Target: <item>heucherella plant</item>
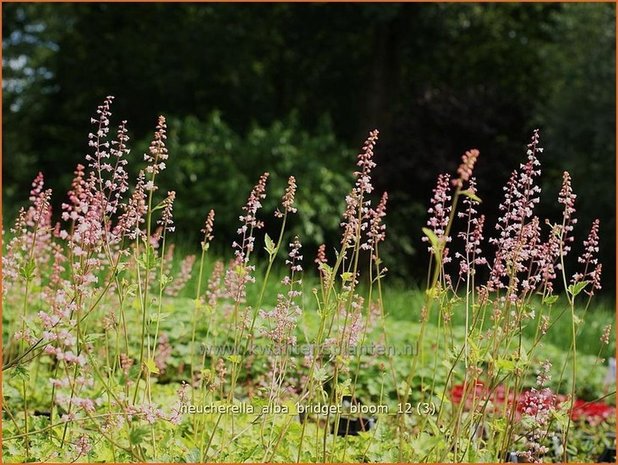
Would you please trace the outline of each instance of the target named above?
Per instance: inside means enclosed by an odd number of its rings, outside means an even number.
[[[558,422],[560,416],[550,389],[524,391],[524,381],[532,366],[532,355],[549,328],[552,309],[558,298],[555,287],[557,279],[561,281],[571,312],[571,383],[569,399],[564,402],[572,410],[575,399],[576,371],[576,339],[581,320],[575,313],[575,301],[587,294],[586,309],[594,292],[600,288],[600,268],[597,263],[599,221],[595,220],[589,237],[584,243],[585,251],[578,261],[585,269],[569,278],[564,259],[571,249],[576,209],[570,174],[564,171],[558,202],[563,208],[562,218],[556,223],[541,220],[534,213],[542,191],[536,182],[541,174],[539,156],[543,150],[540,146],[539,130],[535,130],[527,150],[527,161],[512,173],[505,188],[495,235],[488,240],[494,250],[492,259],[485,258],[481,245],[483,241],[485,218],[476,211],[481,203],[472,171],[480,152],[472,150],[465,153],[454,180],[447,174],[440,174],[433,195],[424,239],[429,245],[431,267],[425,301],[421,313],[421,340],[427,324],[436,308],[438,325],[449,326],[451,302],[463,299],[465,312],[465,331],[463,344],[459,347],[451,340],[445,342],[451,354],[447,370],[449,382],[442,392],[434,390],[435,372],[423,399],[438,401],[440,414],[432,427],[444,432],[444,440],[438,440],[424,459],[461,461],[484,452],[487,460],[503,460],[523,437],[529,440],[518,454],[527,461],[540,461],[549,450],[536,440],[546,440],[549,434],[549,418]],[[464,220],[463,231],[456,235],[464,244],[454,255],[459,264],[455,278],[451,274],[452,230],[457,218]],[[448,407],[448,390],[452,388],[455,377],[463,378],[463,397],[468,399]],[[529,422],[520,422],[521,408],[528,415],[533,409],[537,427],[547,427],[544,434],[525,430]],[[503,402],[498,414],[506,423],[495,416],[495,407],[489,399],[497,389],[503,390],[508,402]],[[525,347],[522,342],[523,329],[529,325],[537,325],[536,336],[531,347]],[[411,382],[426,355],[421,352],[419,359],[412,362],[404,402],[410,394]],[[537,402],[549,409],[540,415],[534,407],[526,407],[513,400],[523,394],[531,402]],[[569,415],[559,428],[562,444],[567,444],[571,421]],[[400,459],[404,458],[404,443],[411,438],[403,421],[400,426],[401,448]],[[469,431],[481,431],[483,435],[469,435]],[[463,212],[456,211],[459,203],[464,205]],[[478,395],[478,387],[482,387],[483,395]],[[445,369],[435,364],[436,371]],[[552,365],[543,365],[548,372]],[[434,423],[428,416],[424,421]],[[484,274],[488,280],[480,281]],[[566,447],[562,449],[566,460]]]
[[[386,239],[388,193],[374,191],[375,148],[380,134],[372,130],[357,156],[353,185],[343,204],[340,241],[307,251],[309,242],[289,231],[299,208],[297,178],[290,173],[274,213],[274,238],[263,232],[269,215],[263,208],[272,175],[264,171],[248,194],[227,259],[212,257],[216,213],[206,205],[198,252],[180,257],[174,243],[176,190],[164,190],[159,176],[175,158],[167,149],[168,128],[165,118],[160,116],[146,154],[130,163],[142,164],[140,170],[128,171],[131,155],[126,121],[112,131],[112,97],[106,97],[93,118],[86,160],[75,168],[73,182],[57,216],[52,211],[52,193],[40,172],[33,181],[27,208],[22,209],[8,235],[3,258],[3,305],[6,324],[3,358],[3,451],[8,462],[87,462],[199,462],[502,461],[511,456],[528,462],[568,458],[575,421],[581,422],[583,405],[576,395],[578,372],[577,340],[592,298],[600,289],[599,220],[594,220],[574,270],[567,270],[565,257],[581,244],[575,239],[576,201],[570,174],[565,172],[558,199],[563,214],[555,221],[540,219],[535,212],[540,199],[540,137],[535,130],[523,164],[509,175],[495,228],[491,229],[474,169],[483,160],[478,150],[466,151],[455,174],[441,173],[432,194],[424,236],[430,262],[421,304],[409,306],[418,331],[403,336],[390,318],[381,247]],[[569,319],[570,356],[557,360],[542,353],[543,339],[560,318]],[[388,350],[403,341],[415,345],[415,354],[367,352],[369,346]],[[604,326],[598,337],[602,345],[593,363],[599,363],[612,338],[612,325]],[[365,400],[391,408],[377,413],[353,413]],[[610,418],[608,409],[594,418]]]

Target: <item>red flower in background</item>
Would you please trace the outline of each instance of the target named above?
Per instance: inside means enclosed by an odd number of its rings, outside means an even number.
[[[571,414],[572,421],[582,420],[582,419],[594,425],[607,421],[611,417],[615,417],[616,413],[615,407],[602,402],[588,402],[578,399],[577,399],[574,404]]]
[[[471,385],[465,386],[465,389],[463,384],[459,384],[454,386],[451,391],[451,398],[454,403],[459,404],[465,396],[465,408],[469,411],[472,407],[474,403],[478,409],[483,408],[488,399],[495,407],[500,407],[506,402],[506,394],[504,386],[500,385],[498,386],[492,391],[480,381],[477,381],[473,390]],[[512,402],[514,397],[514,393],[510,391],[509,396]],[[465,390],[468,390],[467,396]]]
[[[477,382],[473,390],[471,386],[466,386],[467,396],[463,384],[455,385],[451,390],[450,395],[452,402],[456,404],[460,404],[465,395],[465,409],[470,410],[475,404],[477,408],[482,408],[488,398],[492,402],[494,406],[499,406],[504,404],[506,400],[506,395],[504,386],[498,386],[490,393],[489,389],[481,382]],[[580,399],[576,399],[570,416],[573,421],[586,421],[591,424],[595,425],[606,421],[610,418],[616,416],[616,408],[603,402],[588,402]],[[534,397],[535,399],[539,396],[534,396],[532,390],[525,390],[519,396],[517,400],[517,412],[521,413],[534,407],[530,400]],[[543,406],[549,408],[556,408],[563,402],[567,400],[564,396],[547,395],[542,397]],[[513,392],[510,392],[508,397],[513,398]],[[533,414],[535,412],[527,412]]]

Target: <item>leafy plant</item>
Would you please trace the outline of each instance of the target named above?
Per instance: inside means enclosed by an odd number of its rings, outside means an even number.
[[[581,269],[568,273],[563,261],[574,241],[575,197],[566,171],[558,200],[564,211],[557,223],[543,222],[535,215],[541,150],[538,130],[528,147],[526,162],[510,176],[487,254],[485,224],[473,174],[480,152],[466,151],[455,177],[441,173],[433,193],[425,234],[429,255],[428,284],[409,308],[421,320],[409,323],[394,319],[384,283],[388,272],[380,252],[386,237],[387,194],[375,195],[372,178],[378,131],[372,131],[357,157],[352,186],[344,200],[339,239],[317,247],[315,275],[307,272],[301,236],[292,225],[304,206],[303,180],[325,181],[289,174],[275,201],[268,198],[271,171],[259,177],[242,208],[231,257],[224,261],[211,256],[216,233],[214,210],[205,208],[199,259],[192,254],[179,258],[171,239],[175,233],[176,191],[162,192],[160,181],[169,167],[182,174],[168,148],[167,121],[162,116],[133,183],[128,168],[128,131],[124,121],[111,133],[111,97],[106,98],[93,117],[86,166],[79,164],[58,224],[52,224],[51,194],[41,173],[33,180],[29,207],[20,211],[3,259],[4,347],[3,448],[7,461],[191,461],[198,462],[499,461],[513,453],[530,461],[587,457],[609,442],[606,435],[615,408],[607,402],[615,396],[601,360],[612,338],[611,326],[601,327],[597,354],[578,354],[578,341],[592,297],[600,287],[601,265],[597,258],[599,221],[594,221],[578,261]],[[291,144],[273,159],[279,177],[284,169],[300,168],[302,157]],[[221,163],[188,156],[190,170],[241,168],[229,158]],[[564,319],[570,338],[561,350],[545,342],[545,336]],[[252,146],[275,142],[256,130]],[[275,215],[269,228],[263,211],[270,205]],[[291,135],[280,127],[272,129],[281,139]]]

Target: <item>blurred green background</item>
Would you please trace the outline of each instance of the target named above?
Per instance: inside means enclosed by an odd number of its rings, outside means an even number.
[[[577,255],[592,219],[601,218],[605,293],[614,290],[615,273],[615,5],[609,4],[40,4],[12,3],[3,5],[3,224],[9,223],[26,200],[29,183],[39,170],[43,171],[59,205],[68,189],[74,167],[86,154],[89,118],[106,95],[116,95],[113,123],[127,119],[133,144],[133,170],[138,170],[159,113],[169,118],[171,157],[160,188],[178,191],[175,213],[179,240],[194,244],[208,209],[217,210],[216,243],[221,250],[232,242],[241,207],[259,174],[268,169],[273,177],[267,209],[274,209],[289,174],[296,175],[299,187],[299,214],[292,222],[293,233],[301,234],[307,259],[312,258],[319,242],[337,242],[343,197],[351,185],[354,155],[371,128],[381,129],[375,180],[377,192],[389,191],[388,236],[384,251],[390,272],[405,283],[421,280],[428,260],[420,235],[431,190],[439,172],[456,170],[462,151],[476,146],[481,152],[477,173],[483,213],[495,222],[504,182],[523,159],[532,128],[542,128],[544,194],[539,214],[559,218],[556,200],[564,168],[571,171],[578,196]]]

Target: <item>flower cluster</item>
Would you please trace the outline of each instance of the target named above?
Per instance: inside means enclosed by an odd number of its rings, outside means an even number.
[[[454,257],[459,259],[459,275],[462,279],[469,274],[474,277],[476,271],[475,266],[485,265],[487,261],[482,255],[481,243],[484,240],[483,233],[485,218],[484,214],[479,216],[475,207],[480,203],[478,201],[468,196],[462,201],[466,206],[466,211],[458,213],[458,217],[466,220],[466,230],[458,233],[458,237],[464,240],[464,253],[456,252]],[[476,180],[473,178],[468,178],[469,186],[468,190],[471,194],[476,195]]]
[[[283,213],[278,208],[275,212],[275,216],[280,218],[284,216],[287,212],[296,213],[298,209],[294,205],[295,196],[297,187],[295,177],[291,175],[288,180],[288,184],[282,199],[282,203]]]
[[[234,241],[232,246],[235,250],[235,258],[232,264],[227,268],[225,279],[225,286],[228,297],[237,303],[244,302],[246,293],[246,285],[255,281],[255,278],[251,275],[255,268],[253,265],[249,265],[250,254],[254,250],[255,238],[254,234],[255,230],[263,228],[263,222],[257,219],[257,212],[262,206],[262,201],[266,196],[266,185],[269,175],[268,171],[260,176],[257,183],[251,191],[247,201],[243,208],[245,213],[238,218],[243,223],[237,231],[241,238],[240,242]]]
[[[15,224],[11,230],[12,237],[8,244],[6,251],[3,257],[3,292],[5,293],[19,282],[20,277],[26,281],[30,281],[34,278],[35,264],[39,267],[48,262],[52,253],[52,214],[50,201],[51,197],[51,189],[44,189],[44,176],[40,172],[33,181],[29,199],[31,205],[26,209],[21,209]]]
[[[129,239],[134,240],[138,238],[143,239],[144,233],[140,228],[145,221],[145,216],[147,212],[147,208],[144,171],[141,171],[138,176],[135,187],[127,203],[122,205],[123,211],[114,230],[114,236],[121,237],[125,236]]]
[[[263,226],[263,222],[258,220],[256,215],[258,211],[262,206],[262,201],[266,196],[266,185],[269,175],[268,171],[260,176],[257,183],[251,191],[247,203],[243,206],[244,214],[239,217],[242,225],[236,232],[242,237],[240,244],[236,241],[231,245],[236,249],[235,254],[243,264],[248,264],[250,254],[254,248],[255,238],[253,234],[255,229],[261,229]]]
[[[539,233],[538,219],[529,222],[533,215],[534,206],[539,203],[540,187],[535,183],[535,179],[541,174],[538,156],[543,150],[539,145],[539,131],[535,130],[527,150],[527,162],[521,165],[519,171],[514,171],[504,189],[505,197],[499,208],[502,212],[502,216],[498,220],[496,226],[499,236],[489,240],[497,248],[488,286],[492,290],[504,288],[509,288],[510,294],[506,297],[510,300],[516,299],[520,279],[517,274],[525,271],[530,260],[535,258],[539,241]],[[507,284],[502,280],[506,279],[513,281]],[[528,281],[524,286],[531,287]]]
[[[462,188],[465,182],[466,182],[471,178],[475,164],[477,160],[480,152],[476,149],[472,149],[465,152],[462,156],[462,162],[457,170],[458,178],[453,180],[453,185],[457,187]]]
[[[341,313],[345,315],[341,338],[345,348],[354,347],[358,345],[361,339],[363,332],[364,321],[363,312],[363,307],[365,299],[359,295],[354,295],[350,304],[349,308]]]
[[[346,206],[341,225],[344,229],[341,244],[349,246],[360,240],[360,233],[368,228],[370,200],[367,200],[365,196],[369,194],[373,191],[373,187],[371,177],[371,172],[376,165],[373,160],[374,154],[374,148],[377,141],[379,133],[377,130],[372,130],[370,134],[357,158],[357,166],[360,168],[354,174],[356,178],[355,186],[350,193],[346,197]]]
[[[162,203],[162,209],[163,209],[161,217],[157,223],[163,227],[165,231],[169,232],[173,232],[175,229],[173,219],[173,204],[176,197],[175,191],[170,191],[165,199]]]
[[[246,265],[240,256],[236,256],[229,264],[225,273],[224,283],[225,297],[230,299],[237,304],[244,303],[246,299],[246,288],[249,283],[254,283],[255,279],[251,274],[255,268],[250,265]]]
[[[202,249],[205,250],[214,237],[213,235],[214,225],[215,211],[211,209],[208,214],[205,223],[204,228],[200,231],[204,234],[204,238],[201,243]]]
[[[148,191],[152,191],[156,189],[154,182],[154,176],[166,168],[165,162],[169,156],[166,145],[167,133],[166,117],[160,116],[153,139],[149,147],[149,153],[144,154],[144,160],[149,164],[145,169],[145,173],[152,175],[151,179],[146,183],[145,188]]]
[[[538,386],[542,386],[546,385],[551,380],[551,376],[550,372],[552,367],[551,361],[547,360],[542,363],[541,367],[537,376],[536,382]]]
[[[561,190],[559,194],[558,202],[564,206],[563,219],[564,217],[565,222],[569,222],[572,218],[572,216],[575,212],[575,202],[577,195],[573,193],[570,174],[566,170],[563,173],[563,181]]]
[[[519,400],[518,409],[522,415],[521,424],[525,429],[526,445],[525,443],[526,450],[518,453],[527,462],[540,463],[543,456],[548,452],[548,448],[540,442],[546,433],[548,425],[552,417],[558,406],[557,398],[548,387],[537,391],[533,388],[525,391]]]
[[[171,356],[173,351],[172,347],[170,343],[169,337],[165,332],[159,336],[158,340],[158,344],[156,348],[155,364],[158,369],[160,374],[164,373],[167,367],[168,362]]]
[[[105,160],[109,159],[110,155],[109,151],[110,143],[106,140],[109,133],[110,118],[111,114],[110,108],[114,98],[113,96],[107,96],[102,105],[98,106],[97,113],[98,117],[91,118],[91,124],[96,127],[96,132],[88,134],[89,145],[94,151],[93,155],[88,154],[85,158],[89,162],[89,166],[95,170],[111,171],[111,167],[104,166]]]
[[[177,396],[178,400],[171,413],[169,417],[169,421],[175,425],[180,425],[182,418],[182,413],[181,411],[184,405],[188,402],[189,398],[190,385],[184,382],[180,386],[177,391]]]
[[[431,206],[428,210],[430,217],[426,223],[429,228],[442,243],[450,242],[451,238],[445,236],[447,227],[449,223],[451,208],[450,202],[451,198],[450,189],[450,174],[439,174],[436,186],[433,191],[433,196],[430,201]],[[429,245],[428,249],[430,253],[434,253],[433,246]],[[426,237],[422,237],[424,242],[428,242],[430,240]]]
[[[206,302],[211,308],[215,308],[218,300],[225,295],[225,290],[222,285],[222,279],[224,275],[225,271],[224,263],[220,260],[215,262],[215,263],[211,274],[208,281],[208,288],[206,292]]]
[[[177,296],[191,278],[191,273],[196,259],[195,255],[191,254],[183,258],[181,265],[180,271],[177,277],[173,280],[171,284],[166,287],[165,293],[170,296]]]
[[[367,232],[367,241],[360,245],[362,249],[370,250],[374,250],[374,258],[375,256],[375,249],[380,242],[383,242],[386,237],[386,226],[383,222],[383,220],[386,215],[386,206],[388,199],[388,194],[384,192],[376,208],[375,209],[371,208],[368,213],[369,217],[369,228]]]
[[[594,295],[595,291],[601,289],[601,282],[602,264],[598,262],[597,255],[599,251],[599,220],[595,219],[592,225],[587,239],[583,241],[584,251],[578,259],[578,263],[583,264],[583,271],[575,273],[570,281],[574,284],[588,280],[591,285],[587,286],[586,293],[590,296]]]
[[[301,310],[296,300],[302,294],[297,289],[303,282],[295,276],[302,271],[302,264],[303,256],[300,254],[301,244],[296,236],[291,244],[289,244],[290,249],[286,263],[289,267],[290,271],[290,275],[283,278],[281,284],[289,289],[286,294],[279,293],[277,297],[277,304],[271,311],[261,310],[259,313],[261,318],[268,322],[270,328],[264,330],[263,334],[274,342],[277,347],[282,348],[288,345],[296,345],[296,337],[294,333]]]

